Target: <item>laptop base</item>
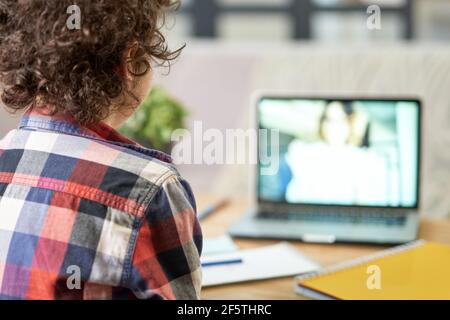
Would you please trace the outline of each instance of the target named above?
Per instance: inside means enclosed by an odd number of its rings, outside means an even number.
[[[400,225],[390,225],[358,223],[339,222],[335,223],[328,222],[290,221],[275,219],[260,218],[255,209],[249,212],[230,228],[229,234],[234,237],[258,239],[266,239],[297,240],[306,242],[317,243],[351,242],[356,243],[399,244],[415,240],[417,236],[419,214],[414,212],[406,215],[404,224]]]

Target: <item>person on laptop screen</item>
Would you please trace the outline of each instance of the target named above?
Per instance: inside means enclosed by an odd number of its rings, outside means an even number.
[[[408,101],[355,100],[351,101],[316,99],[286,99],[266,98],[261,101],[259,106],[260,124],[261,129],[275,129],[280,132],[279,147],[274,148],[268,143],[267,150],[279,150],[279,170],[273,175],[259,175],[260,199],[270,201],[283,201],[294,204],[400,207],[410,207],[415,205],[417,198],[418,147],[417,142],[419,113],[417,103]]]
[[[364,111],[355,112],[351,104],[337,101],[333,101],[327,105],[319,119],[318,128],[318,141],[307,143],[299,139],[295,139],[290,143],[286,156],[286,160],[292,173],[292,178],[287,187],[286,198],[288,202],[312,201],[317,204],[324,199],[336,204],[361,203],[382,204],[386,196],[386,161],[382,156],[370,150],[368,136],[370,124]]]
[[[62,0],[16,1],[0,1],[0,78],[1,100],[10,110],[25,111],[19,128],[9,133],[0,143],[0,299],[199,299],[201,283],[200,255],[202,247],[202,237],[193,194],[189,185],[178,173],[169,156],[161,152],[144,148],[115,131],[130,117],[150,91],[153,71],[151,65],[166,64],[178,56],[180,50],[170,51],[160,29],[165,14],[174,4],[169,0],[138,0],[116,1],[81,0],[74,1]]]

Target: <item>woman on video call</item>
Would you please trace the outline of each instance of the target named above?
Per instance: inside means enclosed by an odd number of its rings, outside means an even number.
[[[36,0],[32,1],[0,0],[0,79],[1,101],[9,110],[25,112],[19,128],[9,133],[0,143],[0,299],[196,299],[200,298],[201,272],[199,256],[202,248],[202,237],[193,194],[189,185],[176,171],[169,156],[154,150],[146,149],[122,136],[116,131],[133,113],[151,89],[153,66],[167,64],[181,52],[169,50],[160,28],[166,11],[175,5],[169,0],[138,0],[116,1],[77,0],[75,5],[69,0]]]
[[[305,143],[299,140],[294,140],[289,146],[286,156],[286,161],[292,173],[292,178],[287,186],[286,195],[286,201],[294,203],[302,202],[319,203],[323,202],[350,205],[361,203],[382,204],[386,199],[386,167],[384,159],[365,148],[369,146],[368,127],[366,121],[359,121],[364,124],[358,129],[357,115],[352,106],[341,102],[334,101],[327,104],[322,115],[319,120],[319,136],[320,140],[314,143]]]

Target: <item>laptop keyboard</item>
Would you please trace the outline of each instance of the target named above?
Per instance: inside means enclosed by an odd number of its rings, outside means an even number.
[[[259,213],[258,217],[264,219],[288,221],[324,223],[340,223],[363,224],[397,226],[405,225],[406,220],[406,216],[393,213],[387,213],[383,210],[373,210],[369,213],[361,213],[361,211],[357,211],[350,209],[337,209],[335,208],[331,209],[325,208],[327,209],[319,209],[309,212],[304,212],[300,213],[296,212],[276,212],[263,212]]]

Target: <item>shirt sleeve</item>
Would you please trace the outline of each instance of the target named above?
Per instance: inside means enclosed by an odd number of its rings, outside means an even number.
[[[138,299],[178,299],[189,300],[200,299],[201,281],[201,269],[200,258],[202,247],[202,236],[199,222],[197,218],[195,200],[189,184],[179,176],[173,175],[166,180],[151,202],[137,234],[136,243],[129,277],[131,289]]]

